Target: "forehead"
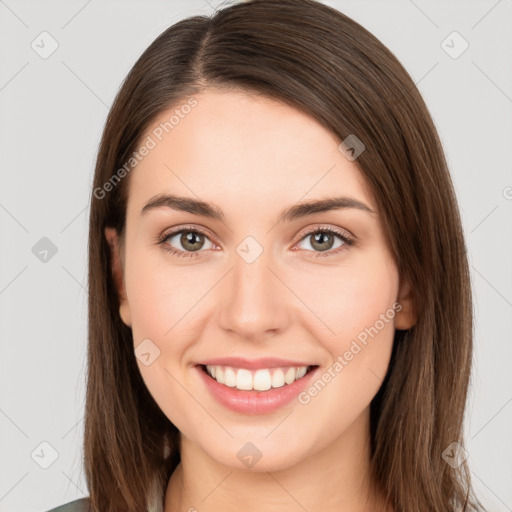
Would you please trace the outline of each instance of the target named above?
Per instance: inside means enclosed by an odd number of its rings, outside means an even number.
[[[338,149],[341,140],[310,116],[280,101],[236,90],[210,90],[193,96],[193,102],[186,98],[157,116],[150,125],[140,141],[152,147],[133,170],[130,180],[129,203],[140,210],[149,198],[164,192],[199,197],[218,203],[237,205],[239,215],[244,208],[248,214],[253,211],[255,205],[272,209],[272,204],[293,203],[305,199],[313,199],[336,195],[350,195],[364,201],[374,209],[372,198],[356,163],[347,159]]]

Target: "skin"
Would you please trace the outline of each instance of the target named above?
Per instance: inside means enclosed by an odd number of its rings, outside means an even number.
[[[202,511],[371,511],[384,510],[380,491],[369,486],[369,405],[380,386],[389,364],[395,328],[408,330],[415,322],[409,284],[402,282],[385,239],[376,204],[356,164],[338,150],[340,139],[307,115],[281,102],[235,90],[209,90],[195,96],[199,104],[132,170],[128,197],[125,247],[119,247],[115,231],[107,227],[105,234],[114,249],[113,267],[121,299],[120,316],[132,329],[135,347],[148,337],[161,353],[148,367],[136,360],[145,383],[162,410],[181,432],[181,462],[168,483],[164,512]],[[248,415],[227,410],[211,396],[193,366],[206,358],[237,355],[252,358],[271,356],[308,361],[326,371],[365,327],[371,326],[397,302],[403,307],[306,406],[296,400],[272,414]],[[140,211],[151,198],[164,192],[213,202],[225,211],[225,222],[164,207],[141,216]],[[369,206],[375,214],[347,207],[276,224],[280,211],[297,203],[342,195],[353,197]],[[159,235],[184,225],[206,229],[208,235],[195,258],[174,256],[155,243]],[[313,245],[314,237],[306,235],[317,227],[330,227],[355,236],[357,244],[334,253],[342,243],[335,235],[329,257]],[[263,247],[263,253],[250,265],[236,253],[237,246],[250,234]],[[249,441],[263,453],[261,459],[251,468],[244,467],[236,453]],[[172,109],[157,116],[146,134],[168,118]],[[186,252],[177,235],[165,243]]]

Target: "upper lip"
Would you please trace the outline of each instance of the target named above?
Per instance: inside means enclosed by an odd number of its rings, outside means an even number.
[[[255,369],[273,368],[282,367],[303,367],[314,366],[310,364],[298,361],[269,357],[260,358],[251,360],[241,357],[225,357],[223,358],[215,358],[202,361],[196,364],[201,365],[209,365],[228,366],[236,368]]]

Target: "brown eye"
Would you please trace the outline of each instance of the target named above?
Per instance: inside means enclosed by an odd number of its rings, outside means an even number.
[[[347,248],[343,246],[351,246],[355,244],[355,239],[350,236],[327,226],[326,228],[319,228],[306,234],[298,244],[310,243],[298,248],[304,249],[314,257],[334,255]]]
[[[193,256],[204,248],[209,249],[213,248],[215,246],[206,235],[195,229],[183,229],[163,235],[159,242],[164,248],[166,250],[179,256]]]
[[[191,231],[181,233],[180,242],[185,250],[192,251],[196,251],[202,248],[204,241],[205,237],[201,234]]]
[[[319,251],[323,251],[331,249],[333,247],[335,239],[334,235],[324,232],[318,232],[311,235],[311,246]]]

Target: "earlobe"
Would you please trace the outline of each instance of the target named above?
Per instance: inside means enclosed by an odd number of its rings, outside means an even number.
[[[120,316],[124,324],[131,328],[131,317],[129,305],[127,299],[123,299],[120,306],[119,311]]]
[[[105,229],[105,236],[110,248],[112,277],[114,281],[120,302],[119,313],[122,320],[127,326],[131,327],[131,317],[129,304],[127,298],[126,290],[124,282],[124,273],[120,255],[119,238],[115,228],[107,227]]]
[[[414,326],[417,320],[417,316],[415,308],[414,294],[410,285],[409,281],[403,281],[401,284],[397,301],[401,307],[397,312],[395,316],[395,328],[401,330],[407,330]]]

